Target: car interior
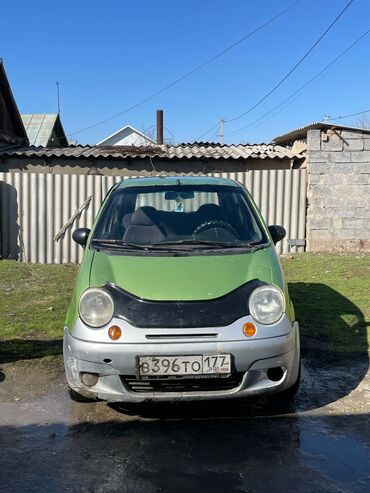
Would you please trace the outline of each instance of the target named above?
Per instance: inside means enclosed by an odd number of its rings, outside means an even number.
[[[249,208],[245,202],[237,199],[236,194],[212,194],[212,197],[202,198],[205,203],[199,204],[199,197],[195,201],[193,193],[166,192],[160,196],[154,193],[141,199],[138,195],[122,194],[121,199],[112,204],[105,225],[102,237],[120,240],[129,243],[151,244],[169,241],[178,241],[189,238],[205,241],[223,241],[227,242],[246,241],[260,241],[262,237],[260,230]],[[141,205],[146,202],[154,205]]]

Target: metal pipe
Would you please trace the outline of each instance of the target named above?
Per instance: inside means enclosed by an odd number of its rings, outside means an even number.
[[[157,118],[157,143],[158,145],[162,145],[163,143],[163,110],[157,110],[156,114]]]

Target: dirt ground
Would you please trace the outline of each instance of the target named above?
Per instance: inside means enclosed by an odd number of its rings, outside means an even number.
[[[370,492],[370,378],[367,353],[355,358],[322,362],[308,358],[304,359],[302,388],[296,399],[290,404],[266,398],[221,402],[127,406],[103,403],[80,404],[70,401],[67,393],[61,356],[4,363],[0,368],[0,490],[6,492],[191,492],[277,492],[286,491],[315,492]]]

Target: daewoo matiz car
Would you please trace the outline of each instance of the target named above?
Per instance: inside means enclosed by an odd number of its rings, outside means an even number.
[[[78,229],[73,234],[74,240],[85,247],[85,254],[76,282],[66,321],[64,336],[64,362],[71,398],[80,401],[95,399],[124,402],[234,398],[265,393],[279,393],[283,396],[292,396],[298,389],[300,377],[299,329],[274,244],[285,236],[285,230],[279,226],[266,226],[248,191],[240,184],[232,180],[209,177],[149,177],[124,180],[111,189],[102,205],[92,229]]]

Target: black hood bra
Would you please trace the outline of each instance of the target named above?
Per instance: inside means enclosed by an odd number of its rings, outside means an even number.
[[[248,301],[253,289],[267,284],[257,279],[246,282],[234,290],[220,297],[208,300],[174,301],[162,301],[142,299],[112,284],[107,284],[103,287],[110,293],[114,301],[115,309],[114,316],[125,320],[135,327],[142,328],[195,328],[224,326],[229,325],[238,319],[249,314]]]

